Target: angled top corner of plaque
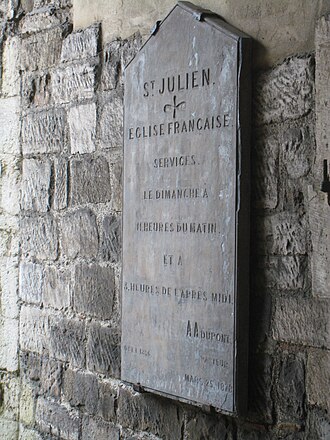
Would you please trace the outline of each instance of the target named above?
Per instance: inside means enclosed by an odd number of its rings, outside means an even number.
[[[137,53],[128,63],[125,67],[125,70],[137,61],[143,51],[152,44],[157,42],[156,46],[159,47],[164,39],[164,46],[168,48],[169,40],[173,42],[175,47],[175,42],[180,43],[179,35],[186,32],[190,29],[202,28],[206,37],[208,32],[219,32],[226,38],[236,41],[250,39],[248,35],[226,22],[224,18],[209,10],[201,8],[188,1],[179,1],[162,21],[157,21],[151,32],[150,36],[142,46]],[[180,50],[180,44],[178,44],[176,49]],[[157,63],[157,57],[154,62]]]

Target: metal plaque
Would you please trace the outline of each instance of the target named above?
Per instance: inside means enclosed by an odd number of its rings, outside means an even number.
[[[246,400],[248,291],[249,221],[249,132],[249,38],[231,27],[214,14],[199,9],[187,2],[179,2],[127,67],[125,75],[124,160],[122,311],[122,379],[152,391],[182,400],[213,407],[220,411],[231,413],[241,412]]]

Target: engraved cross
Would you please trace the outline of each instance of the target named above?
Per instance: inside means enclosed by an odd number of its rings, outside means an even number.
[[[175,120],[177,110],[184,110],[186,106],[186,102],[184,101],[177,103],[177,99],[176,95],[174,95],[173,100],[173,104],[166,104],[164,107],[164,112],[174,111],[173,112],[173,117]]]

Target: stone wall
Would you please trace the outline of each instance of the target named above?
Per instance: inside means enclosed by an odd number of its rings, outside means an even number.
[[[273,69],[255,74],[254,89],[252,159],[252,246],[251,265],[249,409],[246,417],[238,419],[219,415],[150,394],[140,394],[120,381],[120,310],[122,129],[123,67],[134,55],[142,43],[139,34],[105,43],[102,39],[102,26],[95,24],[82,31],[72,31],[70,0],[0,1],[0,6],[1,40],[0,156],[1,168],[0,234],[1,267],[0,336],[0,438],[7,440],[82,440],[135,439],[200,440],[286,439],[327,440],[330,434],[328,383],[330,368],[329,284],[326,277],[329,245],[329,208],[324,194],[319,191],[321,162],[329,152],[326,110],[330,39],[329,18],[322,19],[318,28],[315,57],[313,53],[287,58]]]

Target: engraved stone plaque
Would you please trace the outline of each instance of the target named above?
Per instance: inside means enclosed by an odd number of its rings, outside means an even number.
[[[248,294],[249,218],[249,51],[250,39],[210,12],[201,10],[186,2],[179,2],[127,67],[125,74],[123,247],[122,300],[122,379],[150,391],[202,405],[208,405],[227,413],[242,412],[246,399]]]

